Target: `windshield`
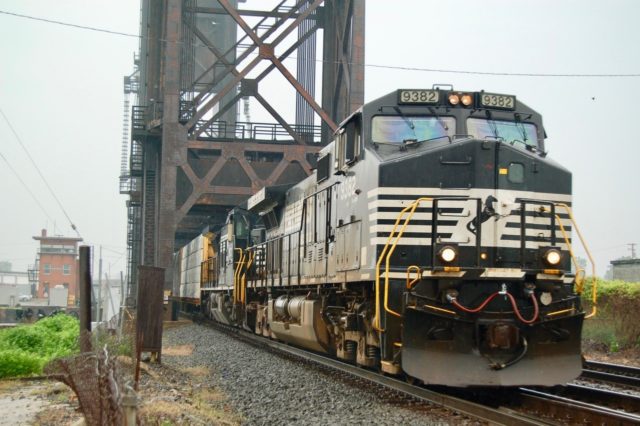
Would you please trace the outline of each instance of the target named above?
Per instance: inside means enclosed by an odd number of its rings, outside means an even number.
[[[528,146],[538,148],[537,134],[535,125],[529,123],[515,122],[475,118],[467,118],[467,133],[478,139],[493,138],[501,140],[514,146],[522,149]]]
[[[455,133],[455,118],[451,117],[400,116],[376,116],[372,118],[372,141],[375,143],[396,143],[400,144],[408,140],[424,141],[446,136],[453,136]]]

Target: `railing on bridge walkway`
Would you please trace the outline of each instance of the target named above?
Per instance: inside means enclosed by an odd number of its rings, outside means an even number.
[[[295,139],[287,129],[278,123],[258,123],[240,122],[230,123],[219,120],[206,126],[200,137],[201,140],[220,141],[236,140],[240,141],[291,142]],[[133,139],[141,132],[145,132],[158,125],[162,117],[162,103],[155,103],[151,106],[134,106],[132,112],[132,123]],[[291,124],[290,128],[307,144],[317,144],[321,142],[321,126]],[[207,120],[199,120],[196,127],[201,128]]]

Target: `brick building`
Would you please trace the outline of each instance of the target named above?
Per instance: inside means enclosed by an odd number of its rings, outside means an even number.
[[[38,275],[37,298],[48,298],[51,292],[50,290],[58,286],[68,289],[68,305],[75,305],[78,298],[78,242],[82,241],[82,238],[78,238],[58,236],[47,236],[47,232],[44,228],[40,236],[34,236],[33,239],[40,242],[40,246],[38,252]]]

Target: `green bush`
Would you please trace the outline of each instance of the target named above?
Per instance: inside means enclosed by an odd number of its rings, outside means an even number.
[[[614,352],[618,350],[635,346],[640,346],[640,322],[636,320],[640,307],[640,283],[632,283],[620,281],[607,281],[599,279],[597,283],[597,315],[593,318],[585,321],[583,337],[607,346],[610,351]],[[592,304],[591,300],[592,280],[588,279],[582,297],[587,312],[591,312]]]
[[[33,324],[20,326],[0,331],[0,378],[22,376],[32,374],[40,374],[44,365],[52,359],[69,355],[78,351],[79,320],[67,315],[59,314],[54,316],[45,318]]]

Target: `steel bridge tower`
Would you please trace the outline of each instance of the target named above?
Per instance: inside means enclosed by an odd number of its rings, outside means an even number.
[[[264,186],[294,182],[308,175],[315,166],[315,155],[330,139],[337,124],[364,102],[364,28],[365,0],[141,0],[141,41],[134,74],[125,79],[125,96],[135,91],[136,101],[132,109],[131,142],[128,157],[129,171],[122,171],[120,192],[128,195],[128,272],[129,296],[136,296],[136,265],[150,265],[168,268],[165,289],[171,289],[173,251],[188,242],[207,227],[223,223],[228,210]],[[321,85],[315,80],[319,73]]]

